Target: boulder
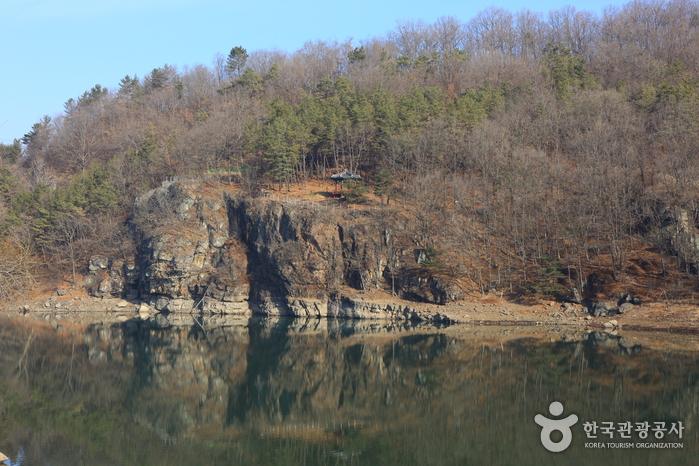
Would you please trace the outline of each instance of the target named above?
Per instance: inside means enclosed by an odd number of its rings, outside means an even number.
[[[574,286],[571,290],[570,294],[569,294],[562,299],[566,302],[577,304],[581,304],[583,300],[582,296],[578,288]]]
[[[89,260],[89,265],[88,267],[91,272],[96,272],[100,270],[108,269],[109,259],[104,256],[92,256]]]
[[[604,317],[609,316],[609,310],[606,304],[601,302],[597,302],[591,304],[589,308],[590,315],[594,317]]]
[[[640,298],[631,296],[630,294],[626,294],[619,299],[617,304],[620,306],[625,303],[635,305],[637,306],[641,304],[641,302]]]
[[[615,315],[619,313],[617,303],[610,301],[605,302],[595,302],[588,304],[588,308],[590,313],[593,317],[604,317],[611,316]]]
[[[148,304],[144,303],[143,303],[139,305],[138,313],[140,318],[144,320],[146,320],[152,316],[155,312]]]
[[[625,302],[618,306],[618,312],[619,314],[623,314],[634,310],[635,307],[634,304],[628,303],[630,302]]]
[[[605,322],[603,325],[604,328],[613,328],[617,327],[618,323],[616,320],[612,320],[608,322]]]

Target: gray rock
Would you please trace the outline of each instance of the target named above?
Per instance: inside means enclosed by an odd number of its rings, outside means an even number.
[[[618,308],[618,312],[619,314],[623,314],[634,310],[635,306],[631,303],[630,302],[626,302],[621,304]]]
[[[590,315],[597,317],[603,317],[612,316],[618,314],[618,308],[615,302],[611,301],[601,302],[589,303],[588,307]]]
[[[630,294],[625,294],[620,300],[619,298],[618,305],[621,305],[620,306],[625,303],[631,304],[637,306],[641,304],[641,302],[640,298],[631,296]]]
[[[598,302],[596,303],[592,303],[589,309],[590,314],[594,317],[604,317],[609,316],[609,309],[605,303]]]
[[[618,322],[616,320],[612,320],[608,322],[605,322],[603,325],[604,328],[613,328],[617,327]]]
[[[570,294],[565,297],[564,300],[570,303],[581,304],[583,300],[583,299],[580,292],[577,287],[573,287]]]
[[[413,252],[416,264],[420,264],[422,262],[427,260],[427,251],[424,249],[415,249]]]
[[[89,261],[89,265],[88,267],[91,272],[98,272],[96,271],[107,269],[109,265],[109,259],[104,256],[92,256]]]
[[[161,311],[167,309],[167,307],[170,301],[170,298],[165,296],[158,296],[152,304],[155,309]]]

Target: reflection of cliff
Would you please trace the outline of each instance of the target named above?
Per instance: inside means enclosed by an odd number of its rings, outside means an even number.
[[[284,329],[278,328],[270,332],[252,330],[248,359],[248,371],[242,383],[231,390],[228,408],[228,424],[251,422],[258,424],[281,423],[291,420],[321,421],[370,417],[392,403],[393,393],[400,389],[406,396],[414,391],[414,373],[404,371],[421,358],[425,363],[445,351],[450,341],[442,335],[421,335],[409,336],[393,341],[388,348],[384,342],[352,338],[342,340],[328,339],[328,334],[298,335],[284,333]]]
[[[59,438],[93,445],[93,451],[109,451],[118,464],[129,464],[122,452],[146,448],[193,449],[236,443],[241,458],[255,458],[261,436],[330,444],[330,451],[315,450],[322,465],[333,450],[347,456],[362,451],[363,459],[387,457],[396,462],[403,450],[413,458],[455,458],[462,462],[513,463],[520,455],[537,455],[537,429],[531,419],[555,398],[583,419],[684,421],[689,432],[695,422],[699,376],[692,354],[660,352],[641,348],[629,338],[594,333],[561,339],[497,338],[500,329],[461,330],[365,322],[283,318],[228,322],[224,325],[191,320],[169,328],[154,328],[147,322],[129,321],[120,326],[94,325],[83,334],[68,328],[36,330],[5,323],[0,330],[0,370],[13,376],[0,381],[0,396],[4,401],[0,435],[20,442],[27,422],[37,431],[58,432],[64,428],[74,429]],[[65,422],[77,415],[80,423]],[[355,450],[337,450],[342,445]]]
[[[167,438],[193,435],[198,432],[232,428],[236,431],[254,426],[258,428],[290,422],[314,422],[339,420],[345,416],[368,419],[376,412],[392,404],[397,390],[407,397],[428,385],[420,371],[430,365],[432,361],[453,346],[454,342],[443,335],[408,335],[386,344],[387,334],[365,340],[365,335],[343,337],[342,332],[348,332],[348,326],[332,322],[330,328],[303,331],[301,321],[290,319],[254,321],[246,327],[208,327],[197,325],[160,330],[133,328],[125,334],[124,347],[133,352],[134,380],[129,399],[135,418]],[[328,322],[313,319],[304,323],[311,325]],[[106,359],[115,360],[110,354]]]
[[[232,435],[252,429],[263,431],[273,426],[312,424],[319,426],[356,420],[389,425],[392,418],[415,424],[424,416],[422,403],[428,403],[435,410],[466,419],[479,412],[518,410],[539,402],[541,395],[553,389],[583,410],[582,399],[600,415],[620,411],[633,400],[636,412],[651,418],[669,414],[679,419],[686,410],[680,406],[668,407],[666,401],[690,403],[693,395],[680,387],[699,382],[699,371],[687,373],[683,355],[672,358],[643,349],[629,339],[594,332],[582,338],[545,344],[537,340],[515,339],[488,346],[479,338],[459,338],[429,327],[427,333],[413,331],[387,332],[385,328],[357,325],[344,321],[281,319],[252,320],[246,326],[210,327],[204,322],[158,330],[140,327],[124,334],[124,348],[140,348],[134,355],[134,381],[129,397],[134,418],[165,437],[198,436],[205,432]]]
[[[225,417],[228,386],[241,378],[246,370],[246,353],[249,339],[243,326],[205,328],[194,321],[191,326],[157,330],[134,326],[125,332],[126,346],[134,349],[134,379],[128,398],[135,420],[153,429],[165,438],[178,437],[187,432],[192,433],[202,426],[221,426]]]

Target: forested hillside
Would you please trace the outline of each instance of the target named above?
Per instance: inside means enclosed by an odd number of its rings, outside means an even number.
[[[699,2],[690,0],[634,1],[599,15],[569,7],[545,14],[488,7],[467,22],[445,16],[430,24],[420,21],[404,21],[383,37],[341,43],[313,40],[294,52],[274,50],[247,51],[241,43],[215,59],[215,65],[177,69],[164,64],[143,77],[126,75],[119,83],[103,83],[66,102],[63,114],[42,118],[13,144],[0,146],[0,295],[12,295],[44,269],[74,277],[86,268],[86,258],[97,249],[116,255],[133,253],[128,221],[134,199],[172,176],[219,178],[253,194],[262,188],[285,191],[293,184],[327,177],[343,168],[362,174],[367,188],[412,210],[421,246],[435,253],[425,265],[467,276],[482,291],[558,293],[563,277],[582,288],[590,273],[609,273],[610,279],[623,284],[645,272],[658,274],[649,287],[678,296],[693,293],[697,279],[699,192]],[[464,268],[448,268],[450,251],[459,256]]]

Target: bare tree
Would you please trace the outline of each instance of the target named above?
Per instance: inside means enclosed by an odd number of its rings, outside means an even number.
[[[495,51],[505,54],[511,54],[516,50],[515,39],[515,33],[513,27],[513,15],[508,11],[501,8],[492,7],[488,7],[477,14],[467,23],[466,28],[468,40],[477,47],[476,53],[487,53]]]
[[[8,238],[0,239],[0,297],[6,300],[12,297],[17,293],[21,292],[31,286],[36,279],[39,267],[39,263],[32,254],[30,248],[26,245]]]
[[[388,32],[388,39],[394,43],[400,56],[403,56],[413,60],[417,59],[420,55],[429,54],[434,50],[433,40],[429,25],[421,20],[416,21],[399,21],[395,30]]]
[[[546,34],[547,42],[564,44],[567,47],[576,55],[582,56],[589,60],[592,56],[594,42],[597,36],[598,21],[592,13],[584,11],[578,11],[572,6],[566,6],[559,10],[553,10],[549,12],[548,19],[548,34]]]

